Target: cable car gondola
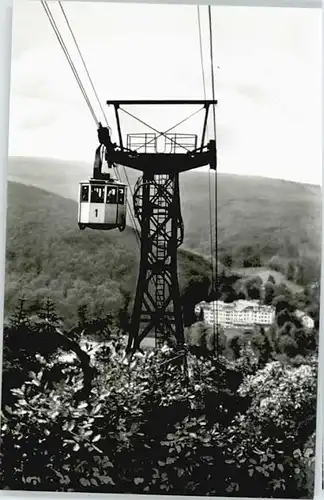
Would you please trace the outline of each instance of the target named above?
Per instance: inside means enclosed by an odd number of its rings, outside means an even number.
[[[78,224],[81,231],[87,227],[92,229],[105,230],[109,230],[117,228],[121,231],[125,230],[126,222],[126,211],[127,189],[125,185],[116,181],[112,181],[91,179],[87,182],[81,182],[79,189],[79,201]]]
[[[110,177],[110,175],[101,172],[102,164],[102,145],[96,150],[96,158],[94,166],[94,175],[89,181],[81,182],[79,186],[78,213],[78,225],[81,230],[87,228],[101,230],[109,230],[117,228],[122,231],[126,228],[127,189],[126,185]]]

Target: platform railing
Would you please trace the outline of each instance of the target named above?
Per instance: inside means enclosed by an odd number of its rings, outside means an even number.
[[[197,149],[197,135],[191,134],[183,134],[169,133],[164,135],[152,133],[144,133],[140,134],[127,134],[127,147],[129,150],[136,151],[140,153],[172,154],[188,152],[189,151],[193,151]]]

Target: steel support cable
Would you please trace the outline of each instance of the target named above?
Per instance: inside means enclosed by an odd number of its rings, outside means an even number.
[[[61,1],[58,1],[59,5],[70,33],[74,42],[79,55],[88,78],[93,91],[106,123],[108,129],[111,130],[107,117],[100,100],[86,63],[81,51],[80,47],[75,36],[70,22],[64,9]],[[140,242],[139,237],[139,233],[138,229],[136,225],[136,220],[131,210],[130,204],[127,199],[128,211],[131,217],[133,226],[138,243]],[[133,197],[133,194],[131,186],[125,166],[123,166],[125,177],[131,194]],[[114,173],[121,182],[121,177],[118,171],[117,167],[114,166]]]
[[[139,147],[136,151],[138,152],[141,148],[145,147],[158,139],[159,137],[164,136],[169,132],[173,130],[187,121],[197,114],[201,112],[204,108],[200,108],[179,122],[163,132],[159,132],[157,136],[147,142]]]
[[[135,213],[133,214],[129,201],[127,199],[127,203],[128,211],[131,217],[134,231],[135,233],[138,244],[140,247],[140,232],[137,226],[136,222]],[[127,171],[125,166],[123,166],[123,169],[127,184],[131,195],[133,199],[134,197],[134,193],[131,186]],[[117,176],[118,174],[118,168],[117,170]]]
[[[218,287],[217,288],[219,274],[218,269],[219,264],[218,261],[218,241],[217,237],[218,231],[218,214],[217,203],[218,199],[217,194],[217,163],[216,161],[215,182],[215,275],[215,293]],[[215,84],[214,61],[213,39],[212,18],[211,7],[212,6],[208,5],[209,30],[210,50],[211,73],[212,95],[214,102],[215,100]],[[214,103],[213,105],[213,119],[214,139],[216,144],[217,127],[216,129],[216,108]],[[217,343],[217,358],[218,356],[219,347],[218,330],[218,307],[216,307],[216,317]]]
[[[131,208],[130,202],[129,202],[127,198],[126,203],[129,216],[130,214],[131,220],[131,224],[132,224],[136,239],[139,246],[140,248],[140,238],[139,231],[136,224],[136,220]],[[113,166],[114,172],[120,182],[122,182],[122,180],[117,168],[118,167]],[[129,180],[128,181],[128,186],[130,190],[131,195],[133,196]],[[126,176],[127,176],[126,170],[125,172]]]
[[[79,76],[75,66],[70,56],[67,48],[62,37],[51,12],[48,6],[44,0],[40,0],[48,18],[53,29],[70,66],[88,106],[92,116],[93,117],[97,127],[98,127],[99,123],[90,101],[88,97],[85,89]],[[91,78],[85,62],[78,45],[70,24],[68,20],[65,12],[62,6],[61,7],[62,11],[69,28],[71,34],[75,43],[89,79],[104,115],[108,128],[110,128],[108,122],[107,118],[104,112],[95,89]],[[127,199],[127,204],[128,208],[134,227],[136,238],[139,244],[139,236],[138,231],[134,217]],[[114,167],[115,175],[121,180],[117,169]],[[130,184],[128,179],[128,182],[131,194],[132,194]],[[126,177],[127,175],[125,171]]]
[[[165,133],[159,131],[144,121],[134,115],[126,110],[120,107],[120,110],[142,124],[148,128],[152,130],[161,136],[165,136]],[[169,138],[170,142],[174,144],[174,145],[184,149],[188,152],[190,153],[191,151],[185,147],[178,143],[174,140]]]
[[[83,85],[73,62],[70,56],[67,48],[61,35],[51,12],[48,6],[44,0],[41,0],[41,3],[48,18],[55,34],[67,59],[67,60],[74,75],[85,100],[89,108],[91,114],[95,122],[98,128],[99,122]]]
[[[212,278],[212,291],[214,291],[215,285],[215,277],[214,256],[214,252],[213,236],[214,230],[213,225],[212,202],[212,197],[211,174],[211,167],[208,172],[209,202],[209,215],[210,229],[209,227],[210,235],[210,259]],[[207,97],[204,63],[203,47],[202,38],[201,20],[200,11],[200,7],[201,6],[197,5],[197,14],[198,28],[199,40],[200,54],[201,68],[204,97],[205,101]],[[207,134],[208,132],[208,125],[207,127]]]
[[[68,18],[64,9],[61,1],[58,1],[59,5],[70,33],[72,37],[83,65],[84,68],[87,75],[93,91],[104,118],[106,122],[106,124],[109,130],[111,130],[104,110],[100,100],[92,79],[85,61],[80,49],[79,45],[77,41]]]
[[[200,56],[202,79],[204,95],[204,99],[206,100],[206,83],[204,67],[204,61],[203,50],[202,37],[201,20],[200,11],[200,7],[201,6],[197,5],[197,12],[198,30],[199,38]]]
[[[212,94],[214,102],[215,100],[215,78],[214,65],[213,44],[212,20],[211,8],[210,4],[208,7],[209,19],[209,26],[210,48],[211,70],[211,74],[212,80],[211,79],[212,86]],[[215,141],[216,139],[216,108],[214,103],[213,106],[213,116],[214,136]]]

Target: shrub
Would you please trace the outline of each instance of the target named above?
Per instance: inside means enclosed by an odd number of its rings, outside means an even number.
[[[224,358],[204,360],[188,354],[188,378],[174,351],[165,347],[161,351],[135,355],[130,361],[125,353],[125,341],[120,339],[109,343],[109,360],[99,365],[88,402],[75,402],[74,394],[82,385],[82,376],[72,365],[64,370],[65,380],[49,388],[42,380],[48,363],[44,359],[42,369],[36,373],[29,373],[29,379],[19,389],[13,390],[15,400],[2,422],[2,484],[11,489],[129,493],[272,496],[303,496],[307,489],[306,480],[313,454],[313,446],[306,443],[314,431],[316,389],[315,363],[313,359],[296,368],[282,366],[278,363],[271,363],[257,373],[240,360],[231,363]]]

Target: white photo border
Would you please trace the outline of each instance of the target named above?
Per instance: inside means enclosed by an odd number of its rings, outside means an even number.
[[[2,378],[2,338],[4,310],[5,253],[6,231],[7,180],[9,134],[10,85],[11,67],[12,21],[14,6],[13,0],[0,0],[0,205],[0,354],[0,385]],[[324,216],[324,199],[322,190],[322,249],[320,317],[318,365],[318,387],[317,410],[316,443],[316,457],[314,498],[324,498],[323,473],[323,458],[324,446],[323,442],[324,412],[324,341],[322,331],[324,327],[324,232],[323,228]],[[319,0],[212,0],[208,1],[196,0],[118,0],[119,3],[145,3],[152,4],[156,3],[165,4],[217,5],[267,7],[315,8],[322,10],[322,25],[323,27],[324,15],[323,2]],[[0,490],[0,498],[32,500],[37,499],[69,500],[80,499],[94,499],[99,500],[104,498],[126,500],[130,495],[116,495],[112,494],[106,495],[94,493],[73,493],[19,492]],[[149,499],[170,499],[170,496],[150,495]],[[148,499],[148,495],[136,495],[136,500]],[[322,186],[324,179],[324,163],[322,159]],[[184,496],[172,497],[172,500],[183,500]],[[97,0],[64,0],[64,2],[71,1],[85,1],[89,2]],[[322,48],[324,45],[324,40],[322,31]],[[324,108],[322,99],[322,112],[324,117]],[[191,500],[203,497],[190,497]],[[216,497],[220,500],[227,497]],[[35,0],[18,0],[22,1],[37,1]],[[240,496],[237,500],[245,500]],[[108,2],[109,0],[98,0]]]

